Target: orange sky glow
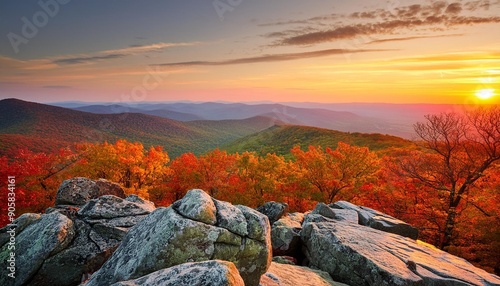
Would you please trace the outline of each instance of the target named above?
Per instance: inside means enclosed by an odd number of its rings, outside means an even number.
[[[210,3],[199,1],[197,5],[165,3],[160,7],[143,7],[136,1],[108,4],[103,8],[96,0],[85,3],[70,3],[60,7],[59,12],[26,43],[13,42],[12,37],[3,37],[0,52],[0,98],[14,97],[41,102],[68,101],[176,101],[180,100],[203,101],[346,102],[429,103],[467,104],[472,102],[493,104],[500,103],[500,35],[500,1],[469,0],[461,1],[355,1],[351,4],[338,1],[311,1],[307,6],[299,1],[284,2],[248,1],[226,10],[218,10]],[[40,8],[33,0],[33,6],[0,3],[0,14],[8,14],[0,34],[23,36],[23,15],[28,19]],[[77,13],[96,13],[94,23],[78,20]],[[124,18],[117,17],[109,24],[112,13],[127,14]]]

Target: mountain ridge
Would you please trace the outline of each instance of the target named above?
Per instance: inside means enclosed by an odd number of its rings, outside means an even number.
[[[161,145],[174,157],[186,152],[202,153],[233,140],[267,128],[276,124],[277,120],[260,117],[247,118],[242,120],[182,122],[150,115],[139,113],[96,114],[14,99],[6,99],[0,101],[0,149],[2,153],[12,146],[27,147],[36,151],[51,151],[78,142],[88,141],[93,142],[114,141],[118,139],[125,139],[131,141],[139,141],[147,146]],[[50,146],[43,146],[42,142],[51,142]]]

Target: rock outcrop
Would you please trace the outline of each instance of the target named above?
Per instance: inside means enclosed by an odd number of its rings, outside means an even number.
[[[133,195],[123,199],[122,189],[116,184],[103,180],[95,181],[84,178],[74,178],[64,182],[59,189],[57,205],[48,209],[45,214],[24,214],[14,221],[15,233],[11,225],[0,229],[0,267],[7,270],[11,244],[15,239],[16,279],[1,274],[0,285],[78,285],[85,279],[87,286],[104,285],[124,286],[155,285],[244,285],[248,286],[333,285],[500,285],[500,278],[475,267],[466,261],[417,240],[418,231],[408,224],[378,211],[341,201],[330,205],[319,203],[311,213],[288,213],[286,204],[271,202],[260,208],[263,213],[248,207],[217,200],[201,190],[191,190],[180,200],[168,207],[155,208],[154,204]]]
[[[59,253],[69,245],[75,236],[75,228],[72,220],[61,214],[56,212],[51,214],[43,215],[25,228],[22,232],[18,233],[15,238],[15,254],[16,258],[15,263],[16,270],[15,285],[23,285],[29,282],[46,260]],[[7,261],[11,252],[7,243],[0,248],[0,266],[3,272],[8,266]],[[0,275],[0,285],[12,285],[12,279],[6,275]]]
[[[202,286],[212,286],[216,285],[225,286],[245,286],[244,282],[235,266],[232,262],[217,260],[186,263],[157,271],[137,279],[115,283],[110,286],[149,286],[153,285],[172,286],[191,286],[195,285]]]
[[[383,231],[397,234],[414,239],[418,239],[418,229],[417,229],[406,223],[393,217],[378,211],[365,207],[361,206],[357,206],[348,202],[343,201],[339,201],[330,205],[333,208],[347,210],[352,210],[357,212],[359,224]]]
[[[122,281],[136,279],[156,271],[189,262],[195,262],[209,260],[223,260],[233,262],[238,270],[246,285],[258,285],[262,274],[265,273],[271,261],[270,227],[267,217],[254,210],[244,206],[232,206],[231,204],[213,200],[209,195],[200,190],[190,190],[185,197],[168,208],[159,208],[154,211],[127,233],[119,247],[102,267],[91,278],[87,285],[107,285]]]
[[[16,266],[18,275],[15,280],[15,285],[23,285],[27,283],[31,285],[78,285],[83,277],[97,271],[118,246],[128,230],[155,209],[154,204],[133,195],[124,199],[111,195],[106,195],[90,200],[91,195],[86,197],[87,202],[79,208],[75,205],[60,205],[47,209],[46,214],[23,214],[14,223],[18,225],[15,230],[16,236]],[[72,195],[69,190],[78,192],[87,187],[93,189],[100,184],[97,194],[106,193],[106,188],[116,189],[116,184],[104,180],[94,181],[82,177],[65,181],[60,189],[69,188],[62,193],[69,198],[77,198],[78,202],[82,202],[80,195]],[[0,235],[2,248],[0,256],[9,253],[4,244],[3,235]],[[1,280],[8,276],[3,275],[0,279],[0,285],[10,285]],[[84,189],[83,193],[87,194],[93,192]],[[68,188],[75,183],[78,187]],[[5,233],[7,226],[0,233]]]
[[[351,223],[324,218],[319,218],[317,214],[310,214],[303,226],[301,234],[304,245],[304,250],[310,267],[317,268],[329,273],[333,279],[351,285],[500,285],[500,278],[475,267],[463,259],[457,257],[417,241],[398,235]],[[414,263],[417,268],[414,272],[408,264]]]
[[[333,281],[329,274],[326,272],[305,267],[297,266],[296,265],[282,264],[273,262],[267,272],[261,277],[260,286],[349,286],[345,284]]]
[[[273,250],[273,256],[291,256],[296,257],[299,255],[301,248],[300,232],[302,227],[302,221],[295,216],[287,214],[278,220],[272,225],[271,234],[271,239]]]
[[[257,208],[257,211],[267,216],[271,225],[282,217],[288,210],[288,205],[284,203],[272,202],[266,202],[261,206]]]
[[[59,188],[56,195],[56,206],[70,205],[73,206],[81,206],[88,202],[89,200],[97,198],[103,195],[113,195],[121,198],[125,198],[125,193],[121,186],[115,183],[102,179],[96,181],[87,178],[77,177],[70,179],[64,181]]]

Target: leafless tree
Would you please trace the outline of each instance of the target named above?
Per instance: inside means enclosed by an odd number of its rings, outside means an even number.
[[[484,176],[484,172],[492,167],[494,163],[500,160],[500,107],[494,106],[492,107],[483,107],[461,113],[444,113],[426,116],[426,122],[420,122],[414,125],[415,132],[420,138],[419,143],[428,151],[418,156],[413,156],[399,162],[399,169],[402,174],[417,181],[431,189],[435,190],[444,201],[444,209],[446,213],[446,218],[442,233],[443,236],[440,247],[445,250],[452,243],[454,228],[457,222],[457,209],[474,183]]]

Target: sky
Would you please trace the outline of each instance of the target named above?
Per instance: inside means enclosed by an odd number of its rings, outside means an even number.
[[[153,0],[2,0],[0,4],[0,99],[11,97],[38,102],[75,101],[102,102],[184,101],[279,102],[327,102],[444,103],[448,104],[487,103],[500,103],[500,0],[480,0],[422,1],[400,0],[377,1],[371,0],[330,1],[324,0],[191,0],[175,1]]]

